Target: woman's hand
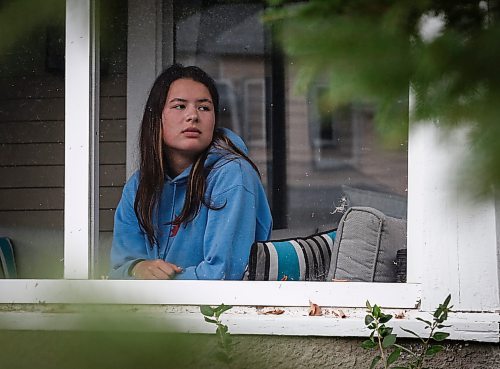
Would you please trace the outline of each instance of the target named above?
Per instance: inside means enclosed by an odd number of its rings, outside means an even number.
[[[173,279],[177,273],[181,273],[183,269],[171,263],[158,259],[153,260],[143,260],[136,264],[132,270],[132,275],[137,279],[159,279],[157,280]]]

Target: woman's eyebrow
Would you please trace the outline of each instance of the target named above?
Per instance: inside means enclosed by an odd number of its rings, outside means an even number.
[[[176,102],[181,102],[185,103],[189,101],[187,99],[175,97],[169,100],[169,103]],[[195,100],[197,101],[195,102],[199,103],[208,103],[213,104],[212,100],[208,98],[203,98]]]

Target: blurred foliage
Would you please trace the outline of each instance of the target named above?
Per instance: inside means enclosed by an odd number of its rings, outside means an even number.
[[[470,159],[466,166],[468,177],[477,179],[473,190],[478,194],[489,195],[500,185],[500,146],[496,141],[500,134],[500,74],[497,67],[500,59],[500,1],[439,0],[313,0],[306,2],[268,0],[270,7],[263,18],[275,28],[285,51],[299,67],[298,89],[305,90],[311,82],[320,79],[329,85],[328,101],[334,107],[353,101],[369,102],[377,107],[376,119],[378,131],[391,143],[400,142],[407,134],[409,114],[408,101],[410,80],[414,99],[411,121],[431,121],[445,128],[467,126],[472,146]]]
[[[0,1],[0,54],[5,53],[21,39],[35,30],[40,27],[55,23],[59,23],[65,19],[60,17],[65,13],[60,13],[61,3],[64,7],[64,3],[60,0],[44,0],[41,7],[40,1],[34,0],[25,0],[7,1]]]
[[[216,335],[178,333],[174,319],[166,319],[157,314],[158,310],[143,307],[143,313],[138,312],[137,306],[89,305],[40,304],[36,306],[19,306],[7,308],[7,310],[20,315],[18,319],[29,319],[31,310],[40,316],[36,318],[43,320],[45,313],[50,322],[54,314],[59,314],[52,330],[0,330],[0,368],[33,369],[109,369],[113,368],[126,369],[157,368],[165,369],[174,368],[219,368],[221,363],[211,355],[217,349],[218,341]],[[5,326],[12,317],[0,315],[0,326]],[[86,298],[77,291],[72,291],[75,297]],[[59,291],[68,295],[68,291]],[[148,311],[154,314],[149,316]]]
[[[123,331],[125,332],[96,330],[97,331],[0,331],[0,339],[2,358],[2,368],[31,369],[61,369],[65,368],[78,369],[109,369],[113,368],[128,369],[148,368],[153,367],[164,369],[189,367],[193,368],[216,367],[215,365],[202,365],[208,356],[213,343],[209,336],[191,335],[176,333],[164,333]]]

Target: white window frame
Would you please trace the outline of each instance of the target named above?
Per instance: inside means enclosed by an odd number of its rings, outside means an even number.
[[[499,342],[499,294],[498,255],[499,211],[494,202],[472,203],[460,194],[460,186],[451,177],[467,150],[464,132],[459,130],[445,144],[441,139],[437,124],[413,125],[409,137],[408,238],[408,284],[322,282],[164,281],[130,281],[88,280],[90,253],[93,238],[92,221],[96,188],[92,184],[97,167],[92,151],[95,129],[93,104],[95,92],[92,87],[95,70],[95,56],[93,0],[67,0],[66,45],[66,103],[65,222],[64,226],[65,280],[0,280],[0,304],[5,304],[0,311],[0,329],[86,329],[73,324],[74,312],[46,311],[47,304],[69,304],[73,306],[90,303],[105,306],[112,304],[133,304],[138,308],[135,313],[161,320],[169,316],[175,318],[180,331],[207,332],[207,327],[195,307],[199,305],[224,303],[238,307],[224,314],[232,333],[347,336],[367,336],[369,332],[364,326],[364,308],[366,300],[396,311],[405,311],[405,319],[394,321],[397,333],[406,337],[399,325],[419,331],[419,323],[415,318],[432,311],[451,292],[455,312],[450,317],[452,339]],[[311,302],[332,310],[331,314],[320,317],[307,317],[307,309]],[[286,314],[269,316],[259,314],[262,307],[284,307]],[[335,308],[348,311],[347,318],[335,317]]]

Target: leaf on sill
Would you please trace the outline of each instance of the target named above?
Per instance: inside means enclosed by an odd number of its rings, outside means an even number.
[[[349,282],[349,280],[347,279],[334,279],[336,278],[332,279],[332,282]]]
[[[309,312],[309,316],[322,316],[323,314],[320,307],[316,304],[310,301],[309,300],[310,305]]]
[[[403,319],[405,318],[405,314],[404,311],[401,311],[401,312],[394,315],[394,318],[397,319]]]
[[[284,313],[285,311],[281,309],[274,309],[272,310],[259,312],[259,314],[268,315],[280,315]]]
[[[284,275],[281,279],[281,281],[287,281],[288,280],[288,276],[286,275]]]
[[[339,309],[340,310],[333,310],[333,314],[337,317],[341,318],[342,319],[347,318],[347,316],[343,311]]]

